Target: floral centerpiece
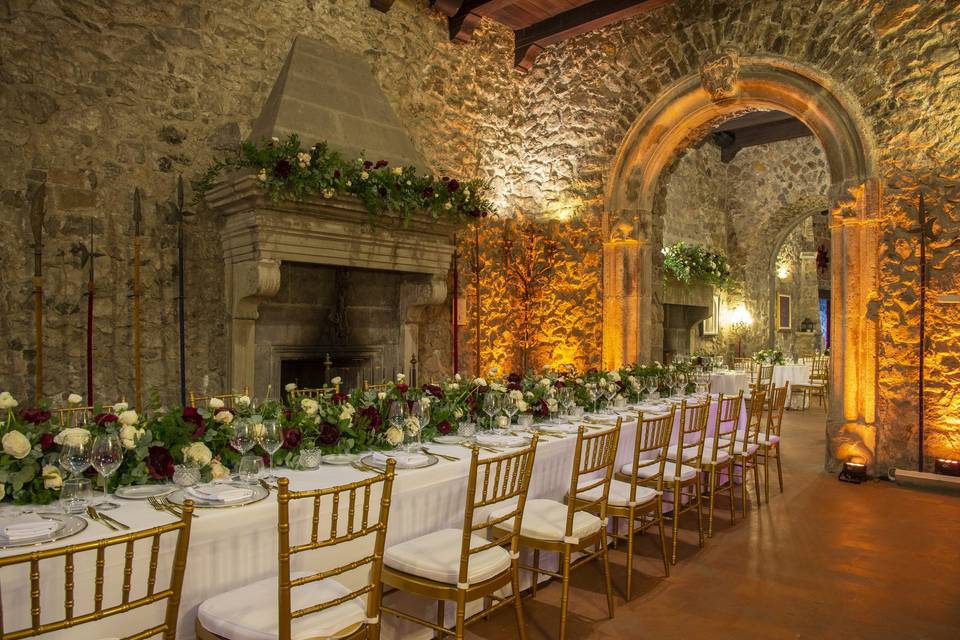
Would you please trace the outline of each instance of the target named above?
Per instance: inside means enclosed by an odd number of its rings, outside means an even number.
[[[222,173],[229,170],[252,170],[261,186],[276,200],[283,197],[299,199],[314,195],[329,199],[335,196],[355,196],[364,204],[371,216],[396,215],[407,225],[415,213],[426,213],[436,220],[442,218],[455,223],[485,217],[494,212],[488,193],[488,184],[480,180],[460,181],[452,178],[418,174],[415,167],[391,167],[386,160],[372,161],[361,157],[353,161],[347,160],[323,142],[304,150],[295,134],[283,140],[276,138],[259,143],[243,142],[238,158],[215,162],[196,186],[195,201],[200,202]]]
[[[731,284],[731,272],[726,256],[707,250],[703,246],[694,244],[687,244],[681,241],[662,249],[665,275],[672,276],[684,284],[700,284],[726,287]]]
[[[754,360],[759,363],[764,364],[768,364],[781,365],[785,364],[785,357],[783,353],[780,349],[769,349],[765,350],[760,350],[754,354]]]
[[[8,499],[20,504],[30,503],[46,504],[57,498],[62,481],[62,475],[57,465],[56,436],[51,420],[51,412],[44,407],[16,412],[19,402],[7,391],[0,393],[0,423],[2,427],[0,462],[0,500]]]

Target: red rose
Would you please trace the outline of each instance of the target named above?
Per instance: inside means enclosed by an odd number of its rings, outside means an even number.
[[[372,168],[374,166],[373,165],[372,161],[367,160],[363,162],[363,167],[368,170]]]
[[[561,389],[566,387],[566,385],[564,381],[558,379],[555,383],[555,385],[554,385],[556,389]]]
[[[429,384],[424,387],[425,392],[434,397],[441,399],[443,398],[443,390],[437,385]]]
[[[450,193],[456,192],[460,188],[460,183],[455,179],[451,179],[447,184],[447,188]]]
[[[516,373],[510,373],[507,378],[508,382],[513,383],[517,383],[521,382],[521,375]]]
[[[373,168],[378,169],[388,166],[388,161],[384,160],[378,160]]]
[[[404,394],[408,391],[409,388],[408,385],[401,383],[396,386],[396,390],[397,389],[399,393]]]
[[[273,175],[280,179],[286,179],[292,171],[292,164],[286,159],[281,158],[276,164],[273,170]]]
[[[340,438],[340,434],[339,430],[335,425],[328,423],[324,423],[321,428],[319,439],[322,444],[330,446],[337,444]]]
[[[149,473],[154,480],[163,481],[173,477],[174,471],[174,462],[169,450],[164,447],[155,445],[148,448],[148,455],[145,463]]]
[[[378,430],[383,423],[382,417],[375,405],[370,405],[359,410],[358,414],[365,417],[368,421],[368,429],[372,431]]]
[[[288,449],[294,449],[299,445],[302,440],[302,432],[296,427],[285,430],[283,436],[283,448]]]
[[[333,404],[343,404],[349,400],[349,396],[347,394],[335,393],[331,396],[331,400]]]
[[[48,451],[53,447],[55,443],[53,434],[48,432],[40,435],[39,439],[39,443],[43,452]]]
[[[339,179],[341,176],[341,174],[340,170],[335,170],[333,174],[333,176],[335,179]]]
[[[205,422],[203,417],[195,407],[185,407],[182,414],[182,418],[185,423],[191,424],[195,427],[191,435],[192,439],[200,439],[205,433]]]
[[[20,412],[20,417],[25,421],[37,425],[41,424],[50,420],[52,414],[48,411],[37,408],[33,409],[26,409]]]
[[[534,414],[539,417],[549,417],[549,409],[546,401],[541,399],[537,408]]]
[[[446,420],[442,420],[437,426],[438,431],[441,435],[445,435],[449,434],[452,428],[450,423]]]
[[[113,423],[118,421],[118,416],[111,413],[99,413],[94,417],[94,421],[98,426],[102,426]]]

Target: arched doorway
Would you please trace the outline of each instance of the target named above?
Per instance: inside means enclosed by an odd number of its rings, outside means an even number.
[[[603,360],[606,367],[654,358],[659,336],[654,334],[662,313],[652,294],[656,285],[653,253],[654,203],[662,173],[684,149],[704,135],[712,125],[749,110],[777,109],[798,118],[813,132],[825,152],[830,173],[829,206],[831,213],[832,294],[831,314],[834,342],[831,352],[831,382],[826,467],[835,468],[838,462],[856,457],[872,465],[876,448],[877,325],[872,309],[877,295],[879,195],[872,133],[856,106],[832,81],[816,71],[775,57],[742,57],[730,49],[701,64],[700,74],[686,77],[662,92],[634,122],[617,152],[605,189],[603,283]]]

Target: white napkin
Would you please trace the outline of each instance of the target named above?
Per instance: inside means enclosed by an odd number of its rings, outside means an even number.
[[[215,484],[201,485],[193,486],[186,489],[187,494],[201,501],[227,503],[239,501],[249,498],[253,495],[253,490],[228,484],[220,483]]]
[[[605,414],[586,414],[585,419],[591,422],[596,423],[611,424],[611,425],[615,424],[619,416],[615,415]]]
[[[519,436],[509,435],[501,435],[485,433],[476,436],[477,443],[482,445],[498,447],[519,447],[524,446],[529,442],[524,438]]]
[[[48,534],[54,531],[59,527],[59,522],[52,520],[43,518],[35,514],[24,514],[22,515],[0,519],[0,533],[9,540],[17,540],[36,537]]]
[[[429,459],[427,455],[415,452],[390,451],[386,452],[374,452],[373,459],[379,463],[385,465],[390,458],[395,459],[398,466],[405,467],[418,466],[426,463]]]
[[[578,426],[574,424],[566,423],[562,424],[548,424],[540,425],[539,429],[547,433],[553,433],[572,434],[578,432]]]

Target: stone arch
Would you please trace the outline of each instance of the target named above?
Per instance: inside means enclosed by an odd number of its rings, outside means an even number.
[[[676,157],[717,123],[747,111],[769,109],[787,112],[807,124],[825,152],[831,183],[828,191],[832,236],[832,325],[834,329],[827,455],[828,467],[836,467],[836,461],[857,457],[872,463],[876,448],[877,320],[879,187],[874,136],[859,107],[843,88],[819,71],[772,55],[743,57],[730,48],[702,62],[699,75],[687,75],[661,92],[644,110],[628,130],[609,171],[604,193],[603,356],[605,367],[650,358],[655,354],[651,326],[654,310],[653,212],[660,176]]]

